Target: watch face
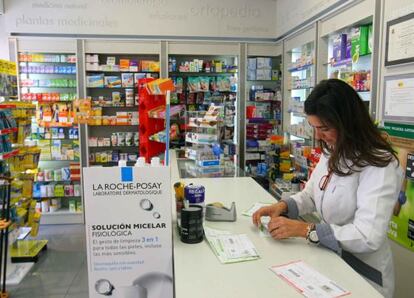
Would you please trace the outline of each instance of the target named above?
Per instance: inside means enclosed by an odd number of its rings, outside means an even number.
[[[310,241],[315,243],[320,241],[319,240],[319,239],[316,231],[314,230],[312,231],[311,231],[309,235],[309,239]]]

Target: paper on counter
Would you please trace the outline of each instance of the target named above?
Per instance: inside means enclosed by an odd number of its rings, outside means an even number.
[[[247,235],[243,234],[235,235],[237,234],[232,234],[228,231],[219,230],[210,228],[205,226],[204,230],[206,238],[210,245],[213,251],[219,259],[221,263],[233,263],[259,259],[258,253],[253,244],[250,240]]]
[[[334,282],[307,265],[307,264],[302,261],[296,261],[287,264],[276,266],[272,266],[270,269],[277,275],[293,286],[306,297],[313,298],[328,298],[341,297],[350,294],[350,292],[344,289]]]
[[[265,203],[257,202],[248,209],[242,212],[242,215],[249,216],[251,217],[253,214],[255,212],[262,207],[269,206],[272,204],[270,203]]]

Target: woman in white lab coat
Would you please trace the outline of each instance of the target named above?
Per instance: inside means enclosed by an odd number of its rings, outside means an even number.
[[[394,288],[394,274],[391,250],[387,240],[388,224],[396,202],[402,181],[402,172],[395,152],[387,141],[381,137],[380,132],[373,123],[363,102],[354,89],[341,80],[329,79],[320,82],[313,90],[305,102],[305,111],[309,123],[314,129],[316,138],[323,151],[320,160],[303,190],[287,199],[270,206],[259,209],[253,216],[254,225],[260,225],[260,216],[271,216],[268,229],[274,239],[282,239],[292,237],[304,237],[310,242],[330,249],[341,255],[346,262],[369,281],[372,285],[386,297],[392,297]],[[320,215],[322,221],[316,225],[297,220],[298,216],[315,211]]]

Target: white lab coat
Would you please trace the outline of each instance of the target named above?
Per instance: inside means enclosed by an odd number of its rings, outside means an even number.
[[[365,263],[381,272],[382,276],[383,287],[371,282],[370,283],[386,297],[392,297],[394,288],[394,276],[392,256],[391,250],[387,240],[387,232],[394,205],[397,200],[402,181],[403,173],[396,161],[383,168],[368,166],[350,176],[341,177],[334,174],[324,192],[320,190],[319,183],[322,177],[328,173],[328,160],[326,156],[322,155],[320,160],[303,191],[291,197],[297,204],[299,215],[310,213],[316,210],[322,218],[322,222],[330,225],[335,238],[339,243],[340,248],[349,252]]]

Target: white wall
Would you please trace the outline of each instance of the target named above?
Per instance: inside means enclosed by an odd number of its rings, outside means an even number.
[[[290,30],[294,28],[318,14],[322,12],[330,7],[334,5],[340,5],[341,3],[349,1],[349,0],[282,0],[277,0],[276,11],[276,36],[278,37],[285,34]]]
[[[34,0],[5,0],[7,32],[32,33],[79,34],[146,36],[210,37],[215,38],[231,37],[244,38],[274,38],[276,34],[276,0],[208,0],[84,0],[70,1],[56,0],[52,1]]]
[[[4,59],[8,60],[9,58],[8,40],[7,37],[8,35],[5,30],[5,19],[4,15],[0,15],[0,59]]]

